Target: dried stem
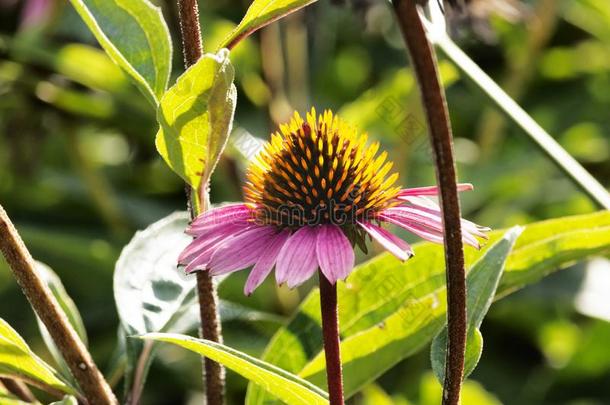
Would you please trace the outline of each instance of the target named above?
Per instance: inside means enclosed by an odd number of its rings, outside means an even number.
[[[22,382],[18,380],[14,380],[9,378],[0,378],[0,383],[11,393],[21,400],[28,403],[32,403],[37,402],[36,398],[26,385]]]
[[[145,375],[147,371],[147,364],[152,352],[153,346],[153,341],[147,340],[143,343],[143,348],[138,359],[134,375],[134,378],[132,386],[132,391],[131,400],[129,401],[130,405],[139,405],[141,400],[142,395],[144,386],[144,381]]]
[[[332,285],[320,270],[319,275],[320,298],[322,321],[323,336],[329,397],[330,401],[330,405],[344,405],[343,383],[342,370],[340,351],[340,342],[338,316],[338,312],[337,291],[336,284]]]
[[[440,189],[440,196],[443,218],[447,289],[448,342],[443,397],[443,405],[458,405],[460,397],[460,390],[463,377],[466,340],[466,289],[463,246],[461,234],[460,209],[456,181],[456,173],[453,155],[452,134],[444,92],[440,83],[435,54],[427,38],[426,33],[418,12],[415,0],[393,0],[394,9],[419,83],[422,100],[426,110],[427,119],[435,161],[437,179]]]
[[[201,327],[200,336],[204,339],[222,343],[221,326],[218,311],[218,298],[209,272],[197,272],[197,287],[200,309]],[[185,64],[187,68],[197,62],[203,56],[197,0],[178,0],[178,6]],[[224,368],[219,364],[205,357],[204,362],[207,405],[221,405],[224,401]],[[207,184],[202,184],[197,192],[202,212],[209,207],[209,193]],[[196,204],[190,203],[192,191],[187,185],[187,198],[191,219],[197,215]]]
[[[68,320],[49,289],[39,276],[35,268],[35,263],[14,226],[8,217],[4,209],[0,206],[0,248],[18,283],[38,316],[46,327],[83,392],[86,399],[91,405],[114,404],[118,403],[112,391],[98,369],[89,353]]]

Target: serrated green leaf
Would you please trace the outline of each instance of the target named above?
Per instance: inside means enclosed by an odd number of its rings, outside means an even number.
[[[322,404],[328,404],[327,396],[325,392],[311,384],[279,368],[223,345],[210,341],[193,338],[189,336],[174,334],[148,334],[141,338],[167,342],[180,346],[213,360],[234,371],[273,394],[288,404],[295,405],[301,404],[305,405]]]
[[[0,318],[0,374],[6,376],[24,380],[34,384],[39,384],[43,386],[47,386],[68,394],[75,394],[76,390],[61,380],[55,370],[32,352],[25,341],[21,338],[17,332],[13,330],[7,322]]]
[[[60,279],[54,271],[44,263],[36,262],[37,266],[37,272],[49,288],[63,311],[67,315],[68,320],[79,336],[82,342],[87,346],[88,340],[86,331],[78,309],[73,301],[66,291]],[[52,339],[43,323],[37,317],[37,322],[42,336],[45,343],[56,363],[63,377],[75,384],[71,372],[62,355]]]
[[[220,48],[232,48],[241,40],[245,38],[257,30],[275,21],[316,1],[317,0],[254,0],[251,4],[242,20],[236,28],[222,41]]]
[[[400,361],[421,349],[439,333],[445,322],[446,295],[445,291],[444,256],[442,247],[428,242],[414,245],[416,256],[403,264],[388,254],[382,254],[358,266],[345,283],[338,283],[340,321],[346,396],[350,396]],[[593,214],[556,219],[527,225],[517,241],[506,262],[506,267],[496,294],[497,299],[577,261],[610,251],[610,212],[604,211]],[[300,375],[320,386],[325,384],[322,350],[319,292],[315,289],[304,301],[290,323],[276,333],[266,350],[263,359],[292,373]],[[481,252],[468,248],[465,252],[468,269],[503,235],[504,231],[491,232],[489,244]],[[247,405],[273,403],[274,399],[251,384],[247,396]]]
[[[483,256],[474,265],[467,276],[467,328],[466,332],[467,340],[464,368],[464,379],[470,375],[478,363],[482,353],[483,345],[483,338],[479,330],[481,324],[493,301],[504,268],[506,260],[522,230],[520,227],[514,227],[506,232],[504,236],[492,246],[490,246]],[[448,330],[446,325],[434,339],[431,348],[431,361],[433,372],[442,384],[444,380],[446,352],[448,336]]]
[[[195,188],[207,182],[226,144],[232,125],[236,102],[236,89],[233,83],[234,71],[229,59],[228,50],[222,50],[215,54],[205,54],[195,65],[191,66],[163,96],[157,114],[160,129],[156,136],[156,148],[169,166],[189,184]]]
[[[75,9],[92,32],[102,47],[114,62],[127,72],[146,96],[156,105],[166,90],[171,71],[172,53],[171,39],[160,9],[146,0],[70,0]]]

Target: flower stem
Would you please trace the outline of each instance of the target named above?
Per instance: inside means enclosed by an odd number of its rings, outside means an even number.
[[[457,188],[455,165],[453,155],[452,132],[443,88],[440,83],[435,54],[429,42],[417,9],[416,0],[393,0],[394,10],[411,58],[412,64],[417,77],[423,103],[425,107],[435,161],[437,179],[440,189],[440,196],[443,218],[447,289],[448,342],[443,397],[443,405],[458,405],[460,400],[460,392],[464,371],[464,362],[466,342],[466,286],[459,202]]]
[[[36,398],[26,385],[22,382],[18,380],[14,380],[9,378],[0,378],[0,382],[6,389],[8,391],[13,394],[22,401],[29,403],[33,403],[37,402]]]
[[[330,405],[344,405],[343,383],[342,370],[340,354],[340,344],[338,314],[338,308],[336,284],[331,284],[321,271],[319,274],[320,298],[322,321],[323,337],[325,354],[327,379]]]
[[[216,342],[222,343],[221,325],[218,312],[218,299],[211,276],[207,271],[201,271],[196,273],[200,311],[201,327],[200,334],[201,338]],[[186,67],[193,65],[200,59],[203,53],[197,0],[178,0],[178,9],[183,47],[183,53]],[[220,364],[204,357],[205,382],[205,392],[208,405],[221,405],[224,401],[224,369]],[[202,212],[209,208],[209,192],[207,184],[202,184],[197,194]],[[187,203],[191,218],[197,217],[197,205],[191,202],[192,189],[187,185]]]
[[[0,249],[20,286],[34,310],[45,326],[70,369],[72,374],[82,390],[86,399],[90,405],[105,405],[118,403],[112,391],[95,364],[90,354],[63,312],[48,287],[37,273],[34,261],[4,209],[0,205]]]

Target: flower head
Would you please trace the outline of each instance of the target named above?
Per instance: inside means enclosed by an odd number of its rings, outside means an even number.
[[[186,231],[196,238],[180,255],[179,262],[186,266],[186,271],[207,270],[214,276],[252,267],[244,292],[249,295],[258,287],[275,267],[277,283],[285,283],[292,288],[304,282],[319,269],[332,284],[348,276],[354,265],[354,244],[366,251],[367,234],[402,261],[413,255],[411,246],[382,227],[381,222],[394,224],[430,241],[442,243],[442,223],[440,209],[434,202],[423,197],[437,194],[437,187],[402,189],[394,185],[398,179],[398,173],[390,173],[393,164],[387,161],[387,152],[378,153],[379,143],[367,146],[365,137],[328,110],[318,117],[313,108],[304,121],[297,113],[289,124],[281,126],[248,169],[244,203],[232,204],[210,210],[196,218]],[[464,243],[479,248],[478,238],[485,238],[486,229],[462,219]],[[473,189],[470,184],[460,184],[460,191]]]

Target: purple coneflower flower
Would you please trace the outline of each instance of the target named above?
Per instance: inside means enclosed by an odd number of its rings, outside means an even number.
[[[313,108],[304,121],[296,112],[290,123],[280,127],[249,167],[244,189],[246,202],[230,204],[207,211],[195,219],[186,231],[196,239],[180,254],[179,261],[188,273],[199,270],[208,270],[215,276],[253,267],[243,291],[249,296],[274,269],[278,284],[286,283],[291,289],[309,279],[319,268],[332,285],[348,276],[354,265],[354,245],[366,251],[365,238],[369,236],[403,262],[414,255],[410,245],[381,226],[385,223],[394,224],[429,241],[443,243],[443,232],[440,206],[425,197],[438,195],[437,187],[402,189],[393,185],[399,177],[397,173],[389,174],[393,163],[386,162],[387,152],[377,155],[379,142],[366,146],[366,135],[359,135],[354,128],[329,111],[317,117]],[[479,249],[478,238],[486,238],[485,228],[462,219],[463,242]],[[459,191],[472,190],[471,184],[459,184]]]

